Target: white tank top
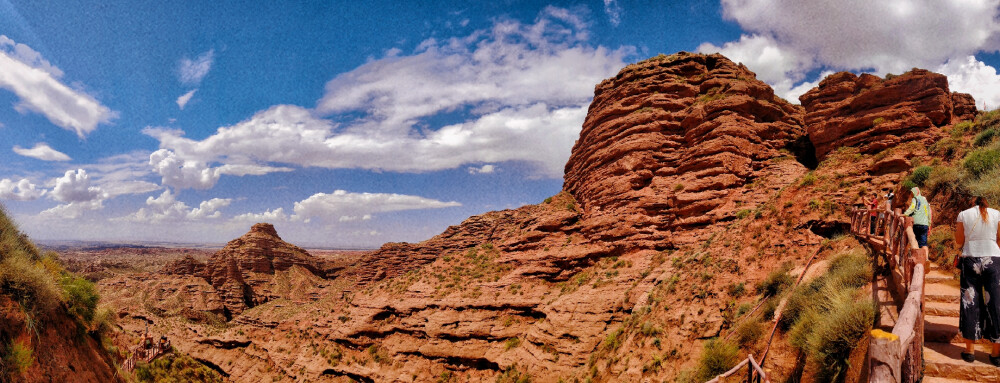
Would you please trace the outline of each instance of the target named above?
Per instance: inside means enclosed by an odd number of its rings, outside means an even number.
[[[978,206],[959,212],[956,222],[961,222],[964,227],[965,241],[962,256],[969,257],[1000,257],[1000,246],[998,246],[996,237],[998,226],[1000,223],[1000,211],[991,208],[987,208],[988,216],[987,222],[983,222]]]

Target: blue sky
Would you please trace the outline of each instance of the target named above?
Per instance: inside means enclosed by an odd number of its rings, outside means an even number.
[[[793,101],[826,73],[841,70],[899,73],[917,65],[950,75],[953,90],[972,92],[983,107],[999,104],[997,1],[804,2],[780,0],[663,2],[607,0],[588,2],[326,2],[230,4],[218,2],[148,3],[109,1],[88,5],[0,0],[0,200],[27,233],[37,239],[226,242],[260,220],[274,223],[285,239],[308,246],[375,247],[386,241],[420,241],[474,214],[535,203],[560,191],[562,171],[598,81],[615,74],[622,66],[657,54],[681,51],[721,52],[744,63],[783,96]]]

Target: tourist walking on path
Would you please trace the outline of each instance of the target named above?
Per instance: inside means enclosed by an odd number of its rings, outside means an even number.
[[[920,248],[927,247],[927,237],[930,223],[932,220],[932,210],[926,198],[921,195],[918,187],[911,188],[912,198],[909,207],[904,213],[905,216],[913,216],[914,220],[913,231]]]
[[[886,204],[886,211],[891,212],[892,212],[892,206],[895,196],[894,192],[890,190],[885,196]]]
[[[975,206],[959,213],[956,221],[955,240],[962,253],[960,258],[956,259],[960,273],[961,297],[959,323],[961,335],[965,340],[966,350],[961,354],[962,359],[970,363],[974,361],[974,342],[980,339],[985,339],[993,343],[989,359],[992,364],[1000,367],[1000,298],[1000,247],[997,242],[1000,232],[1000,212],[988,207],[986,199],[978,196]]]
[[[870,212],[870,234],[874,235],[876,231],[877,221],[877,211],[879,198],[879,194],[876,192],[871,196],[871,200],[867,201],[868,209]]]

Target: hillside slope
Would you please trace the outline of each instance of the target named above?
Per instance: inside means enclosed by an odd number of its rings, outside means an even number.
[[[236,380],[409,382],[416,381],[495,382],[530,376],[539,381],[644,381],[691,377],[707,339],[728,335],[750,308],[766,300],[765,279],[773,272],[802,267],[813,254],[826,255],[858,244],[828,241],[847,228],[849,210],[875,191],[898,190],[915,165],[943,158],[931,148],[953,131],[952,124],[976,115],[971,96],[950,93],[942,75],[917,70],[889,79],[840,73],[828,77],[796,106],[780,98],[748,69],[721,56],[680,53],[635,63],[595,87],[595,97],[567,166],[564,191],[539,204],[475,216],[422,243],[389,243],[350,266],[327,273],[328,281],[310,281],[307,273],[275,273],[272,279],[312,286],[316,294],[275,296],[243,311],[224,324],[186,319],[183,312],[220,309],[218,300],[196,298],[211,288],[202,282],[174,287],[165,275],[101,282],[101,289],[123,306],[123,326],[133,329],[150,319],[157,331],[170,334],[178,348]],[[778,377],[794,376],[797,354],[778,351],[769,361]],[[158,302],[145,302],[126,287],[158,284]],[[740,354],[760,353],[760,341],[742,347]],[[176,270],[197,270],[181,262]]]
[[[102,346],[99,319],[94,318],[97,300],[92,284],[66,273],[51,256],[42,255],[31,241],[20,232],[4,211],[0,208],[0,382],[122,382],[113,359]]]

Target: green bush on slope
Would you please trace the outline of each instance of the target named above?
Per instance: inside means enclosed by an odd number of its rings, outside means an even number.
[[[831,261],[827,273],[794,290],[789,298],[782,315],[781,326],[788,330],[791,344],[804,352],[810,362],[816,365],[816,377],[818,381],[838,381],[843,379],[848,367],[848,358],[858,343],[873,326],[876,314],[874,304],[870,298],[862,298],[860,290],[871,278],[871,266],[866,256],[859,249],[839,255]]]

